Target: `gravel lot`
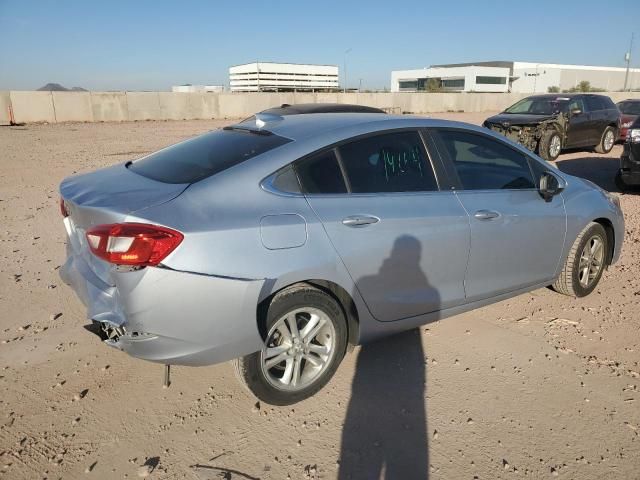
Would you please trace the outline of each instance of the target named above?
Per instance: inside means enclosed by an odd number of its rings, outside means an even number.
[[[100,344],[99,338],[84,331],[85,311],[70,289],[60,282],[57,271],[64,258],[64,231],[58,207],[57,186],[63,177],[130,159],[224,124],[221,120],[103,124],[32,125],[0,128],[0,219],[0,478],[136,478],[245,479],[378,478],[386,470],[387,478],[478,479],[518,478],[640,479],[640,194],[620,195],[627,223],[623,258],[607,272],[593,295],[577,300],[542,289],[349,352],[333,381],[318,395],[289,409],[257,404],[236,381],[229,363],[203,368],[173,367],[171,388],[162,389],[162,366],[134,359]],[[607,157],[584,151],[561,156],[556,165],[564,171],[588,178],[612,191],[620,145]],[[480,123],[488,114],[442,114],[446,117]]]

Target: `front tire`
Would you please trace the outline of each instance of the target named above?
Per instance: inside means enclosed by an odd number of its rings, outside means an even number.
[[[610,152],[615,144],[616,136],[616,131],[613,127],[609,126],[604,130],[599,144],[595,146],[595,151],[601,154],[605,154]]]
[[[575,297],[583,297],[589,294],[595,289],[601,278],[607,260],[608,244],[607,235],[603,226],[595,222],[591,222],[577,237],[570,251],[560,274],[552,286],[556,292]]]
[[[347,325],[344,313],[338,302],[330,295],[319,289],[307,284],[297,284],[286,288],[274,296],[267,309],[265,327],[266,339],[262,350],[238,359],[234,361],[236,374],[249,391],[263,402],[273,405],[289,405],[305,399],[317,393],[331,378],[337,369],[345,353],[347,344]]]
[[[538,150],[539,156],[548,161],[555,161],[560,155],[562,148],[562,141],[559,133],[555,130],[549,130],[544,132],[539,142]]]

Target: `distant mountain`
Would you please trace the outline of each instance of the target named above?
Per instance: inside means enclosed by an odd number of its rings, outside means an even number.
[[[81,87],[73,87],[69,89],[57,83],[48,83],[42,87],[39,88],[38,91],[75,91],[82,92],[89,91]]]

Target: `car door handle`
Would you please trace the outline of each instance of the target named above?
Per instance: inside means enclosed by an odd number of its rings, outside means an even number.
[[[500,217],[500,213],[494,211],[486,210],[478,210],[474,215],[475,218],[481,220],[491,220]]]
[[[380,219],[374,216],[362,215],[352,215],[354,216],[349,216],[343,219],[342,222],[345,226],[356,227],[361,227],[376,223],[380,221]]]

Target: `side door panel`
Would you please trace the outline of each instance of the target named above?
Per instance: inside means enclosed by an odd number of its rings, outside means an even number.
[[[330,239],[347,268],[372,315],[379,321],[392,321],[427,313],[462,304],[465,298],[463,283],[469,250],[469,224],[467,215],[452,192],[431,192],[433,193],[335,196],[307,196],[308,202],[321,220]],[[361,227],[349,227],[342,222],[352,216],[380,218],[379,222]]]
[[[329,238],[352,278],[373,317],[381,321],[395,321],[463,304],[465,300],[464,281],[470,243],[469,218],[453,191],[439,191],[431,160],[427,156],[422,137],[417,130],[408,131],[382,132],[351,140],[337,146],[330,157],[339,164],[348,191],[343,194],[324,194],[318,191],[319,182],[304,176],[317,176],[326,171],[326,151],[298,161],[296,167],[307,201],[322,223]],[[320,157],[323,168],[310,167]],[[311,184],[316,191],[310,194],[307,184]],[[334,184],[323,178],[322,184]]]
[[[542,199],[536,187],[541,165],[532,171],[528,155],[492,137],[476,132],[454,129],[432,129],[432,137],[450,176],[455,177],[456,195],[468,214],[470,221],[471,244],[465,283],[466,301],[471,302],[551,280],[555,274],[562,252],[566,230],[566,215],[563,201],[560,195],[553,197],[549,203]]]
[[[569,102],[569,123],[567,131],[567,138],[566,147],[570,148],[588,145],[591,141],[592,132],[591,114],[588,110],[588,107],[581,97],[577,97]],[[576,108],[579,108],[582,112],[576,115],[571,115],[571,111]]]
[[[544,201],[536,190],[508,190],[504,191],[458,191],[456,194],[470,215],[471,229],[471,241],[470,258],[465,285],[468,302],[521,288],[551,279],[556,271],[562,250],[566,228],[565,211],[561,196],[556,196],[548,203]],[[498,218],[488,220],[476,217],[474,212],[485,211],[499,212]]]

